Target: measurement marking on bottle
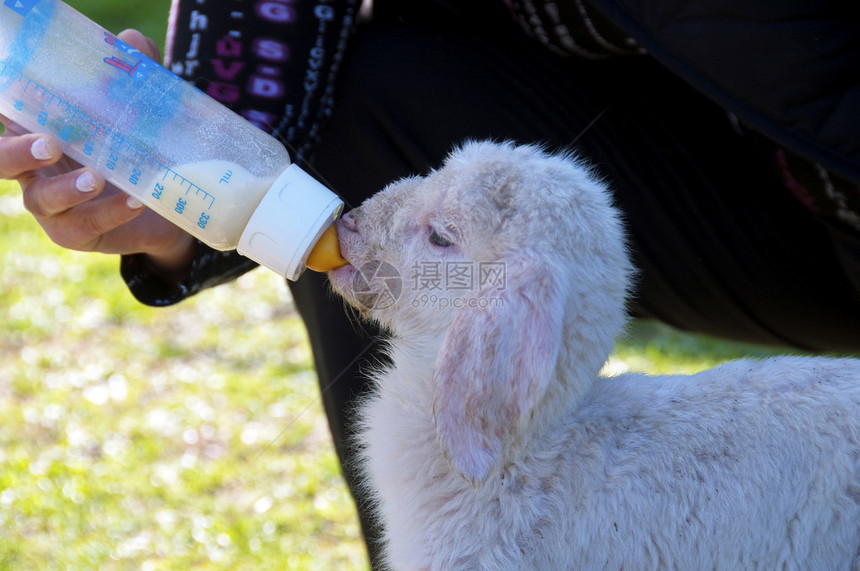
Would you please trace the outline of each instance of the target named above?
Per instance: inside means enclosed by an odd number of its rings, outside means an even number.
[[[43,130],[54,133],[70,151],[77,151],[88,157],[98,157],[104,168],[115,177],[121,177],[131,185],[154,184],[147,191],[152,198],[160,200],[169,183],[171,187],[177,187],[186,196],[176,201],[174,210],[180,214],[184,213],[191,198],[199,202],[203,213],[193,215],[196,224],[202,228],[207,226],[215,200],[215,196],[145,152],[137,148],[120,133],[107,127],[74,105],[25,75],[19,68],[4,59],[0,64],[0,92],[11,89],[16,94],[13,105],[15,112],[29,116]],[[147,182],[157,180],[162,171],[161,183]]]
[[[185,189],[185,196],[187,196],[193,192],[193,195],[202,201],[209,201],[209,205],[206,209],[211,209],[215,201],[215,196],[212,195],[199,186],[175,171],[164,166],[166,170],[164,177],[162,178],[162,182],[167,182],[169,177],[172,175],[170,182],[178,182],[177,187]]]

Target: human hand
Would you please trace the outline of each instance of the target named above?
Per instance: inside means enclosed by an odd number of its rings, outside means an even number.
[[[191,263],[196,242],[194,238],[110,184],[92,168],[86,168],[64,155],[58,140],[47,134],[29,134],[18,125],[0,116],[6,130],[0,140],[0,179],[16,179],[22,187],[24,204],[53,242],[67,249],[115,254],[142,253],[148,255],[153,266],[167,273],[176,273]],[[121,39],[155,59],[159,58],[157,47],[154,42],[136,30],[127,30],[119,35]]]

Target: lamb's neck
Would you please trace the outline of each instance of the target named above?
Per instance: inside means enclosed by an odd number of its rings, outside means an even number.
[[[424,365],[429,363],[432,366],[436,359],[441,346],[441,340],[428,335],[426,336],[394,337],[390,345],[390,352],[393,357],[395,362],[399,362],[417,365]]]
[[[590,355],[577,354],[569,350],[561,353],[556,363],[553,378],[547,389],[547,397],[569,408],[575,408],[587,394],[591,392],[599,379],[599,373],[605,360],[597,359]]]
[[[385,383],[381,390],[395,394],[402,394],[414,398],[420,394],[432,399],[433,387],[433,372],[439,348],[439,342],[418,338],[408,339],[396,339],[390,344],[389,353],[393,364],[389,375],[398,380],[392,383]]]
[[[546,385],[542,398],[530,416],[528,428],[522,428],[521,436],[527,440],[534,439],[557,430],[559,426],[564,424],[571,413],[581,407],[600,383],[599,372],[603,362],[592,355],[584,355],[573,347],[576,343],[570,343],[566,349],[561,352],[555,365],[553,374]]]

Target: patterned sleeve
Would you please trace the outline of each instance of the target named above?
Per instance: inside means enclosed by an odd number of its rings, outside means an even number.
[[[635,40],[629,37],[591,5],[590,0],[505,0],[514,16],[519,22],[526,34],[536,39],[548,49],[560,55],[595,60],[599,60],[620,55],[636,55],[645,53]]]
[[[175,73],[283,142],[289,150],[294,162],[302,163],[310,156],[318,139],[321,123],[330,112],[334,81],[349,38],[358,18],[360,0],[173,0],[167,36],[165,64]],[[176,303],[204,289],[225,283],[254,268],[256,264],[234,252],[218,252],[198,242],[197,254],[189,273],[179,277],[160,277],[151,272],[143,255],[124,256],[121,263],[121,274],[135,297],[144,304],[160,306]]]

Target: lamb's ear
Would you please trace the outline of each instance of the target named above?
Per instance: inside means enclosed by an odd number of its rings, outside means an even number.
[[[517,272],[516,283],[509,277],[506,290],[489,292],[473,307],[462,307],[447,331],[434,371],[435,381],[434,418],[442,449],[453,468],[474,485],[484,481],[500,460],[505,444],[528,419],[543,395],[553,373],[561,342],[564,301],[557,285],[550,275],[537,268],[537,272]]]

